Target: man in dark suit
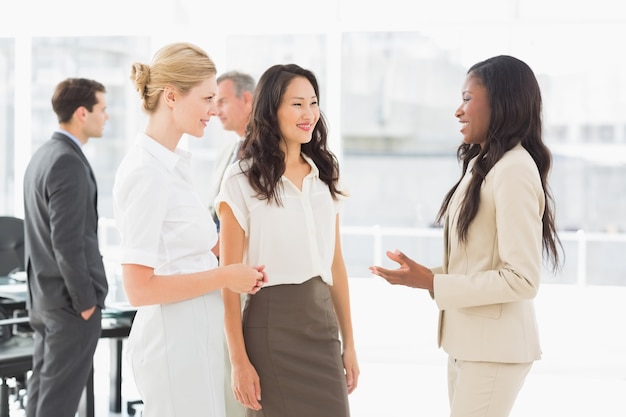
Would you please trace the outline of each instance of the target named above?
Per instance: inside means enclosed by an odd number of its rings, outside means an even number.
[[[28,306],[31,326],[34,330],[33,372],[27,383],[27,417],[72,417],[76,414],[82,393],[93,365],[93,357],[101,332],[101,313],[108,290],[108,285],[98,243],[97,185],[91,167],[81,148],[92,137],[101,137],[105,123],[110,118],[106,112],[105,86],[96,81],[79,78],[70,78],[59,83],[52,98],[52,106],[58,118],[59,128],[50,139],[33,154],[24,176],[25,238],[25,262],[28,279]]]

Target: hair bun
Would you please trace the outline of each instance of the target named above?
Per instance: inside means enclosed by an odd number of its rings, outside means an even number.
[[[144,99],[146,94],[146,89],[150,79],[150,66],[139,62],[132,63],[130,80],[134,83],[136,89],[140,94],[141,98]]]

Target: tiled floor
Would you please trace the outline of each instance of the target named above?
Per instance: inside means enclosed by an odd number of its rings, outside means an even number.
[[[543,359],[535,363],[510,417],[551,417],[557,415],[572,417],[624,417],[626,413],[626,329],[626,287],[579,287],[567,285],[543,285],[536,300],[536,304],[544,354]],[[446,417],[448,412],[446,387],[445,354],[436,347],[436,331],[437,311],[433,302],[425,292],[401,287],[394,287],[376,278],[351,279],[351,293],[354,325],[361,371],[359,386],[350,398],[353,417],[386,417],[413,416]],[[108,411],[108,344],[103,343],[96,353],[96,417],[126,417],[125,401],[137,398],[132,381],[126,371],[123,385],[124,407],[120,415]],[[11,417],[22,417],[23,414],[12,413]]]

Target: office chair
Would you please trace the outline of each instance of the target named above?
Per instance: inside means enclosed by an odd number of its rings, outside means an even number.
[[[7,216],[0,216],[0,276],[7,277],[10,273],[25,270],[24,259],[24,220],[19,218]],[[0,401],[2,402],[0,409],[4,415],[6,408],[9,395],[8,380],[15,379],[14,394],[15,400],[19,402],[23,409],[23,404],[27,375],[32,359],[28,359],[22,364],[7,368],[7,374],[2,375],[0,383],[1,389]],[[9,352],[13,348],[10,341],[14,333],[11,325],[0,326],[0,348],[5,349]],[[5,318],[10,318],[8,313],[0,304],[0,317]],[[13,313],[19,313],[18,310]]]
[[[2,216],[0,219],[0,276],[5,276],[14,271],[24,271],[24,220],[19,218],[7,216]]]
[[[0,216],[0,277],[8,277],[11,273],[25,270],[24,243],[24,220],[20,218],[5,216]],[[31,330],[29,325],[16,325],[13,326],[13,333],[18,334],[23,333],[30,334]],[[14,317],[18,317],[27,313],[22,309],[18,309],[12,308]],[[10,326],[0,326],[0,336],[6,336],[6,328]],[[3,303],[3,307],[11,307]]]
[[[24,220],[20,218],[5,216],[0,216],[0,276],[5,277],[9,275],[13,272],[24,271]],[[6,341],[13,334],[9,325],[4,326],[0,326],[0,342]],[[16,316],[22,312],[17,310],[14,313]],[[6,314],[3,308],[0,314]],[[18,331],[17,324],[13,330]],[[8,306],[4,303],[0,308]]]

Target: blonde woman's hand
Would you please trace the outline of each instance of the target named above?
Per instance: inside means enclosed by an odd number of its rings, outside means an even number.
[[[267,276],[264,270],[265,266],[263,265],[252,267],[241,263],[226,266],[229,270],[229,278],[226,287],[230,290],[237,293],[245,293],[256,294],[267,281]]]

